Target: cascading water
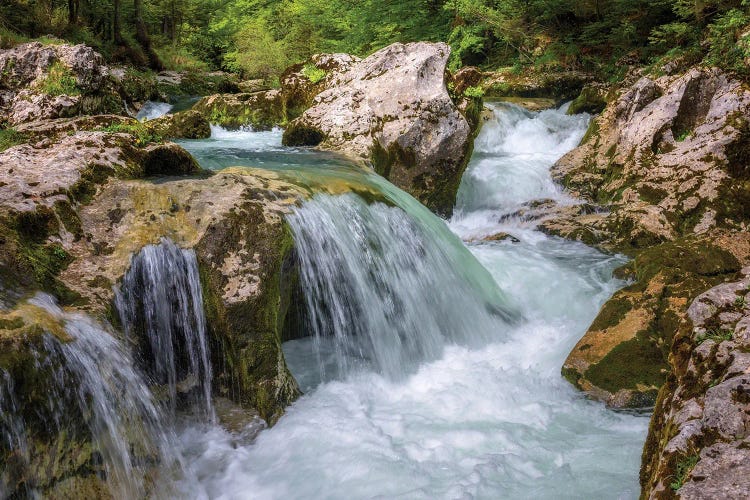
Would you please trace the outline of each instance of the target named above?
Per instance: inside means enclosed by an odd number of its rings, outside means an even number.
[[[135,369],[130,353],[111,333],[84,315],[65,312],[57,306],[53,298],[44,294],[40,294],[28,302],[33,306],[40,308],[61,324],[68,339],[62,341],[49,334],[44,335],[41,347],[35,352],[38,373],[51,373],[54,385],[46,388],[47,403],[41,407],[36,404],[33,418],[42,420],[50,430],[63,433],[64,439],[77,439],[74,434],[86,428],[93,447],[101,457],[101,463],[108,487],[114,498],[143,498],[147,494],[145,463],[158,464],[167,477],[172,472],[178,475],[181,465],[169,434],[162,426],[160,413],[144,380]],[[13,382],[8,373],[3,373],[2,388],[0,393],[1,425],[10,450],[28,464],[32,453],[38,454],[38,450],[30,450],[27,445],[27,434],[22,405],[18,400]],[[34,473],[32,470],[24,480],[28,495],[36,497]]]
[[[173,107],[171,104],[164,102],[146,101],[136,115],[136,120],[145,121],[155,119],[165,115],[171,111]]]
[[[463,264],[444,248],[461,244],[447,230],[437,239],[419,225],[419,221],[399,208],[379,203],[368,204],[357,195],[333,196],[320,195],[296,211],[288,220],[292,229],[300,262],[302,282],[322,375],[326,379],[321,343],[328,343],[326,337],[332,338],[337,369],[332,378],[348,374],[352,364],[365,363],[369,368],[393,378],[399,378],[411,372],[422,362],[437,359],[446,344],[483,345],[492,337],[501,338],[515,314],[507,304],[491,303],[459,270]]]
[[[140,354],[143,359],[143,367],[156,384],[167,385],[171,412],[175,412],[179,392],[185,392],[197,387],[199,391],[198,408],[209,420],[214,419],[211,398],[211,365],[202,292],[197,261],[194,250],[181,249],[168,239],[163,239],[159,244],[146,246],[132,259],[130,268],[116,294],[116,305],[125,331],[130,338],[141,344]]]
[[[183,432],[182,441],[194,471],[203,471],[199,481],[211,498],[636,498],[638,465],[647,418],[612,412],[586,399],[559,376],[562,361],[593,319],[600,306],[622,283],[612,278],[612,270],[624,261],[574,242],[548,237],[514,214],[527,203],[544,198],[557,203],[576,203],[553,183],[548,170],[555,160],[578,143],[588,122],[588,116],[565,116],[565,109],[531,113],[511,105],[497,104],[476,142],[475,153],[462,182],[456,214],[447,227],[467,242],[468,250],[438,220],[407,195],[376,176],[338,169],[335,175],[358,176],[377,188],[389,203],[368,204],[356,195],[318,196],[303,204],[289,220],[298,249],[313,337],[286,342],[283,349],[290,367],[306,393],[273,428],[262,433],[253,445],[237,447],[224,430]],[[235,132],[230,140],[185,143],[205,166],[225,166],[224,161],[306,172],[307,177],[328,175],[310,152],[280,148],[280,133]],[[518,240],[482,241],[484,236],[507,232]]]

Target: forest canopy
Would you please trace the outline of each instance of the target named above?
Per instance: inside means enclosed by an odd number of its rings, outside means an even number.
[[[219,70],[238,72],[249,78],[272,78],[289,65],[321,52],[345,52],[363,56],[396,41],[447,41],[453,49],[451,66],[476,65],[488,69],[532,67],[541,70],[590,70],[615,78],[625,64],[644,64],[677,57],[709,63],[745,75],[750,51],[750,0],[132,0],[4,0],[0,6],[0,39],[5,46],[27,39],[51,36],[92,45],[110,59],[153,68]]]

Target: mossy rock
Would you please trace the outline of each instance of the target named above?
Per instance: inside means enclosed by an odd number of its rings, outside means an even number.
[[[597,114],[602,112],[607,105],[606,90],[596,86],[585,86],[582,90],[578,97],[571,102],[567,112],[569,115],[573,115],[582,113]]]
[[[687,307],[700,293],[734,275],[740,270],[741,264],[731,252],[718,246],[706,237],[688,237],[672,242],[668,242],[639,251],[633,260],[616,272],[620,277],[632,279],[634,283],[616,293],[602,308],[587,332],[570,353],[562,370],[563,376],[577,387],[615,407],[648,407],[654,404],[657,392],[669,373],[669,352]]]
[[[244,126],[250,126],[257,130],[267,130],[277,126],[286,124],[287,120],[286,107],[283,97],[279,91],[273,90],[272,91],[243,94],[218,94],[202,98],[193,106],[192,110],[201,114],[211,123],[229,128],[238,128]]]
[[[176,139],[203,139],[211,137],[211,131],[209,122],[202,113],[192,110],[185,111],[167,115],[145,122],[144,126],[154,134],[163,138]]]

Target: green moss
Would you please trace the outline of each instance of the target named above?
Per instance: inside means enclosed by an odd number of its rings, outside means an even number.
[[[599,113],[605,108],[607,103],[603,96],[601,91],[592,87],[585,87],[576,99],[572,101],[568,109],[568,114],[573,115],[587,112],[585,113],[595,114]]]
[[[49,68],[46,76],[38,85],[37,89],[41,92],[51,96],[55,96],[66,95],[73,96],[81,94],[81,90],[78,86],[76,78],[68,67],[59,61],[55,61]]]
[[[477,99],[481,99],[484,95],[484,88],[477,86],[468,86],[464,91],[464,96]]]
[[[640,198],[644,201],[653,205],[655,205],[662,201],[668,194],[665,190],[648,185],[642,185],[638,187],[638,191]]]
[[[581,144],[585,144],[589,142],[593,139],[597,139],[599,135],[600,128],[598,122],[596,118],[591,120],[589,125],[581,141]]]
[[[634,338],[618,345],[613,349],[599,362],[590,366],[585,372],[584,377],[596,386],[613,393],[621,389],[637,389],[638,385],[655,388],[661,387],[665,380],[665,375],[661,370],[667,367],[667,363],[660,348],[652,340],[647,337],[646,332],[639,332]]]
[[[597,331],[601,331],[618,324],[633,307],[632,303],[628,298],[618,294],[606,302],[590,327],[590,330]]]
[[[31,138],[26,134],[22,133],[12,128],[0,130],[0,152],[4,151],[9,148],[18,145],[26,143]]]
[[[670,484],[670,488],[674,491],[680,490],[690,473],[696,465],[699,460],[699,455],[691,455],[683,458],[677,462],[674,475],[673,480]]]
[[[152,143],[163,143],[163,138],[155,133],[148,127],[145,124],[138,122],[133,123],[115,123],[99,130],[102,131],[112,133],[123,133],[132,135],[136,140],[136,144],[138,147],[142,147]]]

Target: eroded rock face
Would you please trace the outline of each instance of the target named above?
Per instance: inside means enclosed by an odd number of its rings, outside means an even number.
[[[122,100],[108,76],[108,71],[101,56],[86,45],[44,45],[38,42],[31,42],[0,52],[0,113],[11,126],[34,120],[74,116],[80,114],[92,114],[106,112],[121,112],[123,108]]]
[[[450,51],[446,44],[421,43],[393,44],[352,65],[349,69],[335,75],[325,90],[316,96],[311,107],[289,124],[283,137],[286,145],[313,145],[341,152],[373,165],[376,171],[417,198],[429,208],[445,216],[452,211],[458,185],[472,147],[473,128],[448,94],[445,78],[445,70]]]
[[[717,70],[694,68],[684,74],[657,78],[642,77],[617,92],[609,92],[610,103],[601,115],[594,119],[580,146],[565,156],[553,168],[553,177],[598,209],[581,211],[580,207],[562,207],[539,222],[542,230],[633,256],[634,260],[618,272],[633,280],[634,284],[616,293],[566,360],[562,373],[576,386],[616,407],[650,407],[669,372],[669,350],[688,305],[703,291],[729,278],[748,262],[747,212],[741,200],[750,192],[738,160],[744,153],[750,110],[750,90]]]
[[[750,135],[750,90],[718,70],[693,69],[681,76],[652,79],[644,77],[620,93],[619,98],[594,120],[581,146],[563,157],[554,167],[553,176],[576,194],[589,200],[607,205],[610,214],[579,229],[590,234],[578,236],[603,246],[630,252],[685,235],[706,233],[716,226],[742,230],[747,214],[744,198],[748,192],[746,165],[747,146]],[[564,234],[551,222],[547,229],[558,234]]]
[[[748,478],[750,411],[750,307],[750,268],[744,268],[739,280],[721,284],[700,295],[692,302],[671,350],[671,375],[661,390],[644,451],[641,479],[644,498],[670,498],[676,496],[692,499],[727,498],[745,498],[749,487]]]

